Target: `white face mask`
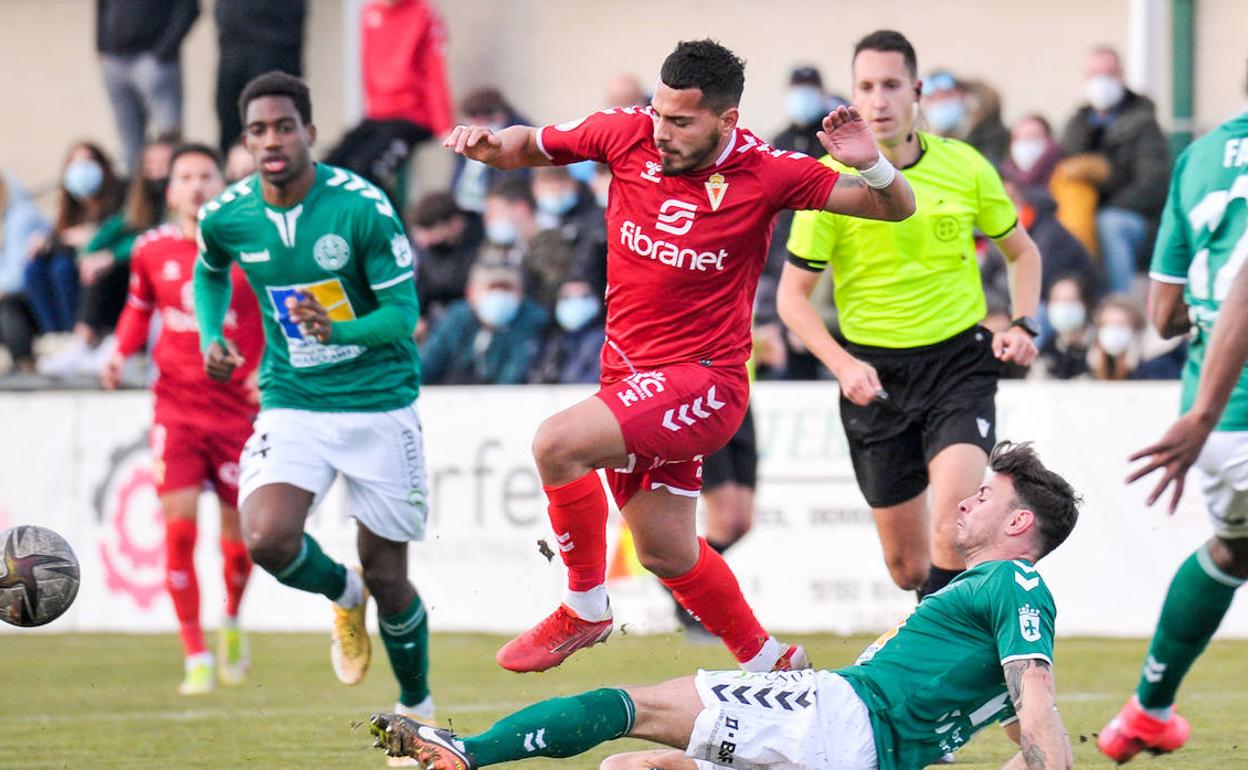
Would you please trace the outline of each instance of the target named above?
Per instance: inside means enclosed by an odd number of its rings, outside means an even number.
[[[801,126],[810,125],[827,114],[825,101],[822,91],[817,87],[810,85],[798,85],[790,88],[786,95],[786,112],[794,124]]]
[[[1062,334],[1078,330],[1083,327],[1086,320],[1086,309],[1082,303],[1071,301],[1060,301],[1049,304],[1047,308],[1048,319],[1055,331]]]
[[[1030,171],[1044,154],[1047,148],[1047,143],[1042,139],[1018,139],[1013,141],[1010,146],[1010,156],[1014,163],[1020,170],[1025,172]]]
[[[1125,89],[1121,80],[1111,75],[1094,75],[1085,81],[1085,96],[1092,107],[1099,111],[1106,111],[1120,103],[1125,93]]]
[[[1123,325],[1114,324],[1100,327],[1098,331],[1098,343],[1105,353],[1114,357],[1120,356],[1128,350],[1134,337],[1134,333],[1131,328]]]

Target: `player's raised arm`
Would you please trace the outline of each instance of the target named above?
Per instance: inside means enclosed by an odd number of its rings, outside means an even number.
[[[1050,663],[1040,658],[1026,658],[1008,662],[1003,665],[1008,691],[1018,718],[1020,753],[1003,766],[1003,770],[1069,770],[1073,765],[1072,751],[1056,706],[1055,686]]]
[[[861,176],[842,175],[837,181],[823,207],[825,211],[888,221],[901,221],[915,212],[915,198],[910,185],[878,148],[875,138],[855,107],[841,106],[824,118],[823,129],[817,135],[822,145],[834,160],[859,170]]]
[[[538,140],[538,128],[518,125],[495,131],[487,127],[471,125],[457,125],[444,140],[444,146],[458,154],[502,170],[526,167],[551,165],[551,161],[541,150]]]

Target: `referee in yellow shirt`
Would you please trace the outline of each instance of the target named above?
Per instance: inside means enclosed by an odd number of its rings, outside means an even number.
[[[902,222],[878,222],[818,212],[797,212],[788,243],[789,257],[778,288],[778,310],[783,321],[835,375],[841,386],[841,414],[859,487],[872,509],[888,569],[897,585],[925,596],[945,586],[964,566],[954,547],[959,501],[977,493],[984,476],[988,452],[995,443],[995,395],[1002,361],[1028,365],[1035,357],[1036,316],[1041,284],[1041,258],[990,163],[968,144],[916,131],[920,86],[914,49],[901,33],[885,30],[868,35],[856,44],[853,62],[853,101],[873,131],[883,154],[906,175],[916,194],[917,213]],[[1007,260],[1015,321],[1009,329],[994,335],[979,325],[987,311],[972,238],[976,228],[993,239]],[[823,270],[831,267],[843,346],[833,339],[808,299]],[[846,174],[855,172],[826,157],[822,161]]]

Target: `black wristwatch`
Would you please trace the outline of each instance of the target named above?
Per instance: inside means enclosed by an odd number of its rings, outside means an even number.
[[[1010,326],[1020,328],[1025,331],[1028,335],[1034,339],[1040,334],[1040,327],[1035,317],[1031,316],[1021,316],[1013,320]]]

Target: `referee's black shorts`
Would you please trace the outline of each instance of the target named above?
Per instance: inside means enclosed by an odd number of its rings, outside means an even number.
[[[758,457],[754,423],[751,409],[747,407],[744,419],[740,427],[725,446],[703,459],[702,471],[703,491],[710,491],[727,483],[735,483],[753,490],[756,486]]]
[[[1001,366],[992,351],[992,334],[981,326],[974,326],[937,344],[907,349],[893,349],[847,344],[846,349],[855,357],[874,367],[889,398],[858,407],[842,396],[841,415],[859,488],[872,508],[881,508],[900,504],[922,493],[929,484],[927,465],[943,448],[960,443],[974,444],[989,452],[995,443],[995,397]]]

